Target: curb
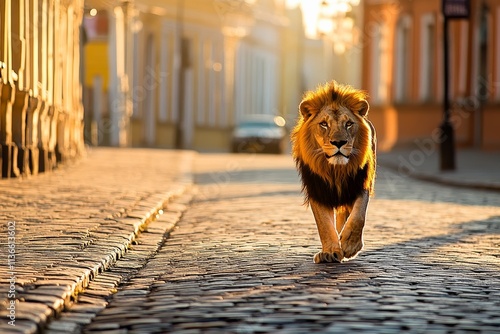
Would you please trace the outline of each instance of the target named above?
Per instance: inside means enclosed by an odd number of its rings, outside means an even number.
[[[168,192],[162,195],[152,196],[153,198],[139,204],[143,207],[148,205],[149,209],[143,210],[141,214],[132,211],[126,218],[131,218],[137,220],[134,224],[134,229],[121,244],[115,244],[112,252],[108,253],[97,265],[91,266],[79,277],[73,277],[74,283],[70,286],[59,286],[62,293],[57,296],[52,295],[30,294],[23,295],[22,302],[17,304],[16,309],[22,315],[16,318],[16,326],[14,327],[6,324],[7,320],[0,325],[0,332],[5,333],[41,333],[46,325],[52,320],[58,317],[64,310],[69,308],[77,298],[78,294],[84,291],[94,279],[111,267],[119,260],[124,257],[128,250],[134,243],[146,226],[160,217],[171,201],[175,198],[187,192],[190,187],[187,186],[174,192]],[[158,201],[158,196],[165,198]]]
[[[78,295],[88,288],[91,282],[113,266],[126,255],[144,230],[148,228],[149,224],[162,219],[169,219],[162,217],[164,210],[168,218],[168,207],[177,198],[189,193],[192,188],[194,179],[192,170],[185,170],[177,179],[166,188],[172,191],[153,193],[134,202],[133,200],[127,205],[130,211],[126,212],[122,217],[116,218],[111,217],[116,223],[106,225],[95,231],[100,237],[87,245],[78,255],[68,259],[61,255],[61,260],[68,269],[75,268],[75,272],[71,271],[65,272],[57,268],[47,268],[46,277],[37,281],[33,287],[28,281],[15,289],[18,296],[16,305],[15,326],[9,325],[9,321],[7,305],[3,305],[0,315],[4,321],[0,322],[0,333],[42,333],[50,321],[60,316],[63,311],[70,308],[78,298]],[[121,235],[110,241],[106,236],[114,233]],[[96,249],[101,251],[98,256],[92,257]],[[188,160],[192,160],[192,155],[187,155]]]
[[[463,181],[452,179],[437,175],[420,172],[408,172],[403,174],[414,179],[454,187],[491,191],[500,192],[500,184],[491,184],[478,181]],[[378,165],[389,169],[393,171],[399,172],[399,166],[393,162],[383,161],[377,161]]]
[[[84,327],[89,324],[99,313],[105,309],[115,294],[127,294],[131,291],[118,291],[119,286],[133,279],[159,251],[167,240],[170,233],[174,230],[192,201],[194,193],[190,190],[180,195],[171,197],[162,213],[153,217],[150,221],[145,224],[145,228],[137,235],[135,241],[126,255],[116,261],[113,266],[93,279],[83,292],[79,294],[74,304],[62,311],[56,319],[52,319],[43,327],[43,332],[49,334],[62,334],[81,333]],[[105,324],[101,330],[112,328],[114,324]]]

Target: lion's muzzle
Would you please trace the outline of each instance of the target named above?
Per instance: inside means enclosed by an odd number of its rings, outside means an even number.
[[[347,164],[349,160],[349,156],[344,154],[339,150],[337,152],[332,155],[327,155],[329,154],[325,153],[325,156],[327,160],[330,164],[337,165],[343,165]]]

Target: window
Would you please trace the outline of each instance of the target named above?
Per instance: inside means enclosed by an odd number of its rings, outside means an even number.
[[[497,41],[498,42],[494,43],[496,49],[495,50],[495,55],[494,60],[495,64],[493,65],[496,69],[495,86],[495,99],[500,102],[500,43]],[[497,7],[496,12],[496,20],[495,18],[496,26],[496,30],[495,32],[496,36],[500,36],[500,7]]]
[[[156,137],[156,130],[155,97],[156,90],[155,89],[155,85],[150,85],[151,82],[154,83],[156,79],[155,62],[156,64],[155,53],[155,45],[154,36],[151,32],[147,37],[145,58],[146,60],[146,67],[143,76],[143,89],[145,93],[144,108],[145,143],[149,146],[155,145]]]
[[[160,122],[164,122],[168,121],[169,112],[168,97],[169,91],[169,87],[168,78],[169,70],[168,66],[170,62],[171,52],[169,48],[170,37],[171,33],[167,22],[163,22],[162,27],[160,43],[160,60],[159,58],[160,68],[159,77],[157,78],[159,81],[159,106],[158,119]]]
[[[387,45],[387,34],[386,32],[387,28],[385,23],[376,24],[373,37],[372,52],[371,51],[372,57],[372,81],[371,85],[372,96],[374,104],[382,104],[386,102],[388,97],[387,90],[387,68],[388,64]]]
[[[435,99],[435,75],[436,67],[435,69],[436,57],[436,41],[435,37],[436,33],[435,14],[425,14],[421,20],[421,33],[420,58],[421,62],[420,67],[420,83],[419,96],[421,102],[428,102]]]
[[[411,50],[410,49],[410,36],[411,18],[408,16],[402,16],[398,23],[396,30],[396,43],[394,81],[394,91],[395,101],[402,102],[408,100],[409,96],[410,63]]]
[[[143,93],[139,88],[140,84],[139,80],[140,58],[139,53],[141,49],[139,46],[140,41],[139,32],[135,31],[133,35],[133,46],[134,44],[133,53],[133,57],[132,86],[132,117],[137,118],[141,117],[140,101],[144,98]]]

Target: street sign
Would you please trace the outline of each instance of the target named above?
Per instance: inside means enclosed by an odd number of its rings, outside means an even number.
[[[470,14],[470,0],[442,0],[442,11],[445,18],[450,19],[460,19],[469,18]]]

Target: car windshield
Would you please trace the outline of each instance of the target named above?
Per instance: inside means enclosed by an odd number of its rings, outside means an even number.
[[[277,127],[275,123],[274,122],[258,121],[247,121],[239,124],[239,127],[256,128],[270,128]]]

